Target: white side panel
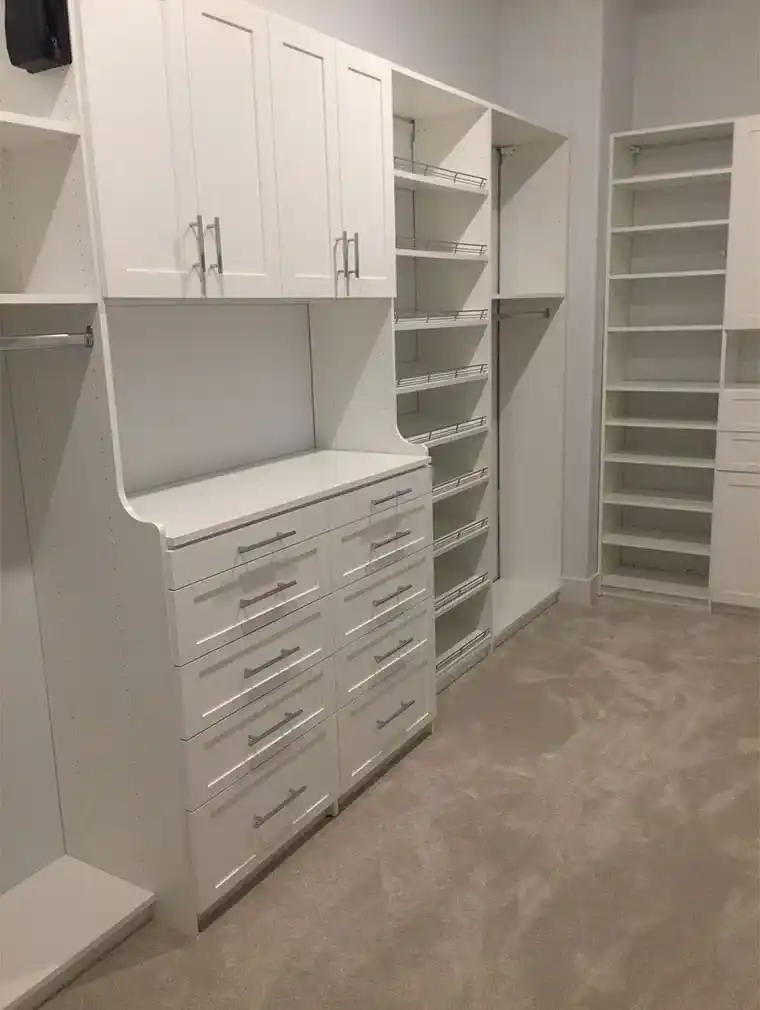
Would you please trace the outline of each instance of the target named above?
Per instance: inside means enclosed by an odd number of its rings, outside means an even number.
[[[760,267],[760,116],[737,121],[735,129],[735,140],[727,266],[725,324],[727,329],[760,328],[760,285],[757,280]]]
[[[343,222],[351,240],[349,294],[353,297],[395,297],[395,246],[391,69],[389,63],[344,45],[337,47],[341,187]]]
[[[200,295],[200,279],[193,266],[199,258],[191,224],[199,210],[194,192],[194,170],[188,125],[187,89],[181,0],[136,0],[127,4],[105,4],[98,0],[80,0],[86,83],[86,95],[100,224],[105,286],[107,297],[174,298]]]
[[[269,22],[283,289],[285,297],[306,298],[333,297],[345,293],[345,279],[336,272],[342,268],[339,150],[335,60],[336,42],[306,28],[272,17]]]
[[[109,310],[110,329],[125,485],[130,493],[310,449],[314,447],[314,433],[307,309],[302,306],[193,305],[189,306],[120,307]],[[178,380],[178,362],[187,364]]]
[[[0,820],[0,894],[63,855],[64,850],[38,618],[9,391],[5,374],[4,355],[0,355],[0,428],[1,444],[0,507],[0,793],[3,802]]]
[[[208,294],[212,297],[277,297],[280,293],[277,206],[267,24],[266,15],[246,0],[187,0],[185,7],[189,77],[200,210],[207,230]]]

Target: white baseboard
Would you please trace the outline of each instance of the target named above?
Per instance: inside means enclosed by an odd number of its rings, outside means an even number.
[[[600,575],[597,573],[591,577],[582,579],[563,577],[560,595],[560,602],[580,606],[594,606],[599,596],[600,580]]]

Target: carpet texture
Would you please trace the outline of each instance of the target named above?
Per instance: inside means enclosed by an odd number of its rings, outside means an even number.
[[[557,607],[528,627],[442,697],[437,731],[321,830],[192,943],[155,924],[145,928],[53,1000],[49,1010],[153,1010],[492,1010],[757,1010],[760,1000],[758,733],[758,624],[748,619],[621,601],[605,601],[592,611]]]

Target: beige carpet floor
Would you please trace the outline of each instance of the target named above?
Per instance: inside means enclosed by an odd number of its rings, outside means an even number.
[[[443,696],[437,731],[312,838],[190,944],[157,925],[149,925],[51,1002],[50,1010],[165,1008],[169,1010],[565,1010],[756,1010],[760,1006],[758,850],[758,625],[746,619],[619,601],[606,601],[592,611],[556,608],[526,629]]]

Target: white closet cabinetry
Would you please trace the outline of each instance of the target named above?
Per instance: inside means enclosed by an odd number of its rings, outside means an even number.
[[[713,562],[711,574],[711,594],[715,602],[736,606],[760,608],[760,473],[717,473],[715,493],[715,517],[713,539]]]
[[[760,259],[760,116],[737,120],[735,131],[732,208],[730,220],[728,248],[725,325],[727,330],[760,328],[760,287],[757,276],[757,265]]]
[[[277,180],[283,283],[285,297],[392,297],[395,293],[393,198],[390,162],[392,147],[391,76],[389,64],[299,25],[272,16],[270,23],[272,79]]]

